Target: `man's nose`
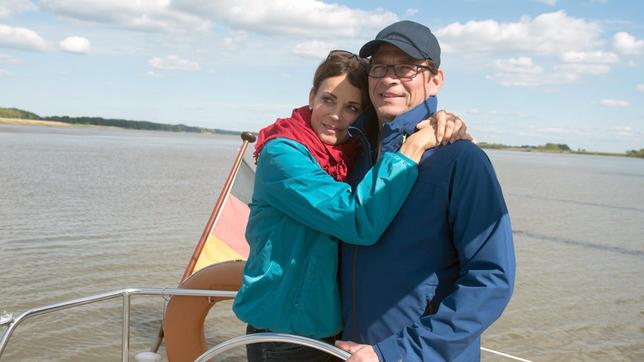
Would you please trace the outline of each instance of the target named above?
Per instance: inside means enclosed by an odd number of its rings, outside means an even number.
[[[383,81],[390,82],[395,82],[399,80],[399,79],[396,75],[394,70],[394,66],[392,65],[388,65],[386,69],[386,71],[382,79]]]

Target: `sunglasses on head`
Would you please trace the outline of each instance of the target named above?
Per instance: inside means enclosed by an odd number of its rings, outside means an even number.
[[[334,57],[347,58],[354,58],[360,62],[361,63],[366,65],[368,64],[368,60],[364,58],[362,58],[355,54],[351,52],[344,50],[333,50],[328,53],[327,59]]]

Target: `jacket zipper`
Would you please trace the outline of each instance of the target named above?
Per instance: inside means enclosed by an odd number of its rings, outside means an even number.
[[[351,290],[352,296],[351,317],[353,326],[353,330],[351,334],[352,341],[358,341],[358,325],[356,305],[357,297],[356,289],[357,261],[358,253],[361,247],[355,244],[353,247],[354,252],[352,258]],[[361,139],[361,144],[365,147],[368,160],[368,166],[372,168],[374,164],[371,144],[367,141],[367,137],[361,129],[357,127],[350,127],[351,131],[356,132]]]

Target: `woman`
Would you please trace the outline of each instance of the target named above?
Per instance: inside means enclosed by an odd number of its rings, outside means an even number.
[[[308,105],[294,110],[290,118],[280,119],[260,132],[256,148],[257,166],[255,186],[246,237],[250,245],[250,254],[244,270],[243,283],[232,307],[239,319],[248,323],[247,334],[268,331],[296,334],[331,342],[341,328],[339,289],[337,279],[339,241],[362,245],[373,245],[396,214],[414,184],[418,172],[417,165],[424,151],[437,144],[433,128],[427,127],[407,137],[399,152],[384,154],[353,192],[345,180],[355,158],[361,150],[360,137],[350,137],[349,128],[362,112],[370,106],[367,90],[367,62],[349,52],[332,52],[316,71]],[[326,361],[331,356],[310,348],[288,344],[262,343],[247,346],[248,361]]]

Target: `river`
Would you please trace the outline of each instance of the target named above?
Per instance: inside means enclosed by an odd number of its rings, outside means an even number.
[[[240,142],[239,137],[93,128],[54,128],[34,126],[0,125],[0,308],[17,314],[30,308],[124,287],[175,287],[208,218]],[[644,282],[640,278],[644,270],[644,160],[618,157],[514,152],[487,150],[503,188],[512,219],[518,268],[514,296],[502,317],[484,333],[482,346],[536,361],[644,361]],[[2,361],[111,361],[120,359],[121,301],[115,300],[39,317],[22,325],[14,335]],[[136,297],[132,305],[131,355],[149,348],[157,332],[165,302],[160,297]],[[243,326],[229,312],[230,303],[215,307],[207,321],[207,340],[209,345],[243,333]],[[224,360],[243,361],[243,349],[225,353]],[[503,361],[507,360],[483,351],[482,361]]]

